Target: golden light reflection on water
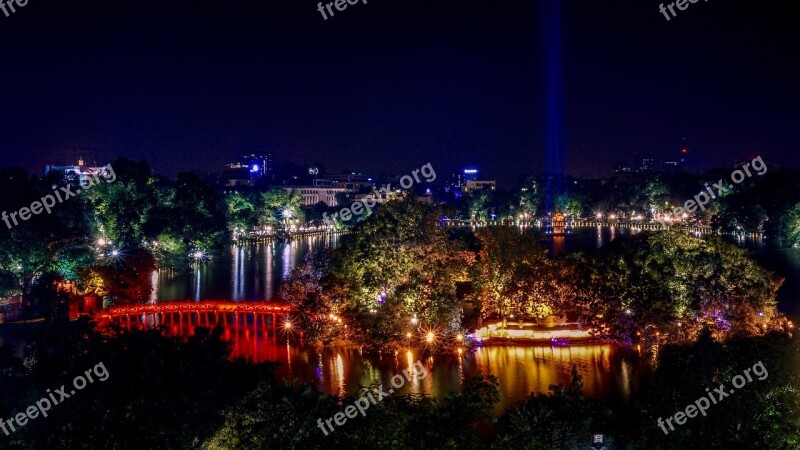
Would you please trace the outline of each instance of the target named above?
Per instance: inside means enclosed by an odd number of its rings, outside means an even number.
[[[258,361],[280,361],[278,375],[286,379],[296,379],[316,385],[321,391],[343,399],[348,396],[357,396],[361,387],[382,385],[388,390],[392,376],[413,371],[417,360],[421,361],[427,372],[426,378],[407,380],[397,392],[405,394],[429,395],[441,398],[451,392],[459,391],[476,375],[494,375],[498,380],[500,391],[500,402],[495,410],[496,414],[532,393],[547,393],[551,384],[570,385],[573,365],[583,378],[583,392],[590,397],[615,399],[624,403],[638,387],[643,377],[650,374],[650,355],[640,355],[636,348],[628,349],[611,345],[600,345],[565,347],[486,347],[433,357],[425,357],[415,350],[403,350],[382,355],[369,354],[355,348],[328,349],[318,350],[294,347],[283,341],[278,343],[260,333],[251,333],[249,338],[239,340],[235,344],[239,355]],[[247,334],[240,330],[240,337]]]
[[[336,359],[336,369],[338,393],[339,398],[341,399],[347,396],[346,386],[345,381],[345,373],[344,366],[341,354],[337,354]]]
[[[534,392],[547,393],[551,384],[570,385],[573,365],[583,378],[583,392],[592,397],[604,397],[609,390],[609,385],[613,383],[611,357],[612,347],[608,345],[599,346],[565,347],[496,347],[480,348],[474,354],[475,366],[481,374],[493,374],[498,380],[501,387],[502,403],[506,404],[521,399]],[[620,378],[620,389],[626,398],[630,393],[630,375],[625,373],[623,364],[623,374]]]

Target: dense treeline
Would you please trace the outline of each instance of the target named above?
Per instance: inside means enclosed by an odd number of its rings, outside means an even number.
[[[683,173],[629,173],[617,175],[607,181],[574,179],[569,180],[569,194],[553,200],[556,209],[576,217],[616,216],[621,217],[642,216],[644,220],[651,220],[654,215],[672,212],[676,206],[683,205],[718,180],[730,180],[733,168],[717,168],[698,175]],[[721,231],[732,233],[756,232],[765,233],[771,245],[788,247],[800,245],[800,171],[781,167],[771,167],[762,175],[755,173],[721,193],[715,191],[715,197],[702,210],[698,209],[687,218],[691,222],[704,222]],[[451,217],[482,222],[494,220],[500,223],[529,222],[546,214],[544,189],[545,178],[526,180],[522,189],[511,192],[482,190],[455,198],[453,194],[438,194],[434,197],[452,206]]]
[[[179,174],[174,181],[155,177],[147,163],[119,159],[107,167],[106,176],[99,176],[89,185],[89,179],[65,180],[62,174],[52,173],[43,178],[29,176],[24,170],[14,169],[0,171],[0,209],[10,214],[32,205],[55,192],[64,193],[62,202],[13,226],[0,226],[0,296],[22,294],[30,308],[29,312],[34,316],[53,305],[48,296],[33,296],[37,284],[44,285],[38,290],[44,294],[58,282],[75,282],[75,292],[87,295],[108,296],[120,303],[144,302],[149,299],[151,274],[156,267],[187,267],[194,255],[219,253],[227,241],[225,204],[220,195],[196,176],[188,173]],[[66,190],[75,194],[67,197]]]
[[[283,189],[272,189],[259,192],[218,192],[193,173],[181,173],[173,180],[156,176],[148,164],[120,158],[107,166],[103,177],[78,177],[52,172],[45,177],[31,176],[22,169],[0,170],[0,211],[6,211],[0,229],[0,297],[23,294],[33,316],[54,308],[51,299],[31,296],[35,285],[45,283],[49,289],[57,282],[75,282],[77,293],[109,298],[118,303],[140,303],[148,300],[151,290],[151,274],[156,267],[186,270],[192,262],[221,256],[225,245],[255,229],[287,229],[304,226],[311,220],[321,223],[322,214],[331,210],[321,205],[303,206],[300,196],[287,194]],[[15,214],[57,191],[60,195],[68,190],[74,195],[65,195],[53,207],[24,219]]]
[[[697,238],[682,230],[647,233],[618,239],[594,253],[573,253],[565,257],[549,258],[537,234],[512,227],[489,227],[466,236],[451,232],[440,223],[444,210],[407,199],[389,203],[356,227],[356,232],[342,239],[339,248],[312,255],[291,274],[282,289],[284,299],[295,306],[293,318],[304,332],[306,341],[328,344],[346,341],[378,349],[414,344],[436,349],[449,349],[462,331],[462,299],[456,296],[459,286],[470,286],[484,319],[543,319],[551,315],[581,322],[599,336],[627,342],[650,340],[661,343],[695,341],[702,329],[709,329],[717,340],[756,335],[787,329],[792,325],[777,311],[776,293],[782,281],[750,259],[746,251],[715,237]]]

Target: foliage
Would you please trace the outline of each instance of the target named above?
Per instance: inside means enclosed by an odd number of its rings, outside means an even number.
[[[787,449],[800,447],[800,388],[797,340],[778,335],[716,343],[709,334],[703,333],[697,343],[690,346],[665,347],[659,358],[659,365],[655,378],[639,396],[633,407],[635,420],[630,425],[633,448],[676,449],[695,447],[701,442],[703,448],[714,449],[747,448],[752,449]],[[732,379],[758,363],[762,363],[768,375],[760,379],[753,374],[752,379],[742,388],[710,406],[706,416],[698,415],[665,436],[657,422],[659,417],[666,419],[690,405],[723,383],[727,392],[732,390]]]
[[[296,194],[289,195],[283,189],[271,189],[260,193],[247,193],[233,192],[225,196],[226,212],[228,227],[231,232],[237,231],[241,233],[247,233],[256,228],[263,228],[268,227],[277,228],[295,221],[299,224],[305,223],[305,209],[302,202],[302,197]]]
[[[97,448],[112,449],[145,448],[156,449],[193,448],[221,426],[225,408],[254,388],[258,380],[264,378],[266,367],[228,360],[229,349],[218,334],[201,329],[189,339],[163,337],[158,330],[125,332],[118,329],[99,334],[87,321],[46,328],[27,344],[25,364],[0,348],[0,415],[5,420],[47,396],[45,390],[67,385],[67,393],[74,378],[102,362],[109,375],[105,381],[96,380],[51,409],[47,418],[32,420],[10,436],[0,439],[0,448]]]
[[[82,285],[86,293],[100,296],[107,295],[111,297],[117,305],[146,303],[150,298],[152,288],[152,273],[156,268],[154,258],[145,250],[139,249],[129,252],[125,252],[118,257],[112,258],[103,265],[97,265],[86,269],[83,273]]]
[[[488,413],[499,398],[496,380],[492,376],[473,379],[465,385],[463,392],[450,394],[440,401],[408,395],[393,394],[368,409],[365,416],[360,415],[325,435],[318,426],[317,419],[326,420],[342,410],[343,405],[352,405],[356,399],[352,397],[343,398],[340,404],[336,397],[322,395],[312,387],[302,383],[264,384],[228,412],[226,424],[217,435],[203,445],[204,449],[224,448],[237,449],[264,448],[317,449],[330,448],[381,449],[399,448],[428,449],[452,448],[475,449],[481,448],[474,425],[492,423]]]
[[[571,386],[550,385],[550,394],[533,394],[504,413],[498,422],[499,436],[492,444],[492,448],[497,449],[515,448],[520,449],[562,449],[585,448],[589,437],[594,433],[609,431],[609,423],[612,419],[612,412],[599,401],[586,398],[581,391],[583,378],[577,373],[577,368],[573,365]]]
[[[309,338],[327,340],[343,334],[347,324],[347,337],[360,344],[373,348],[395,347],[408,342],[407,333],[412,333],[412,339],[435,348],[446,348],[455,345],[455,336],[461,332],[461,308],[455,294],[457,282],[466,280],[465,257],[439,224],[442,209],[423,205],[413,199],[407,199],[389,202],[356,226],[354,233],[344,238],[329,262],[325,261],[320,267],[310,260],[297,269],[287,281],[283,296],[295,306],[294,315],[305,325]],[[431,330],[437,337],[434,343],[423,341]],[[415,316],[418,324],[410,323]]]
[[[534,290],[534,286],[542,280],[542,270],[548,263],[546,252],[533,233],[520,234],[514,227],[491,227],[476,233],[480,243],[479,262],[479,274],[475,280],[482,316],[498,315],[502,318],[515,314],[532,316],[541,315],[540,311],[549,310],[549,301],[541,290]]]
[[[89,240],[93,228],[84,199],[80,194],[54,206],[50,215],[45,211],[33,215],[26,221],[16,214],[17,226],[13,225],[13,218],[8,217],[10,227],[5,224],[0,225],[0,277],[3,281],[2,288],[7,294],[20,293],[27,296],[38,278],[52,272],[68,279],[76,279],[79,268],[91,262],[92,256]],[[18,212],[22,208],[30,208],[33,202],[41,201],[43,196],[53,193],[54,187],[59,190],[64,184],[49,179],[43,180],[29,176],[23,169],[0,170],[0,210],[9,214]]]
[[[696,338],[700,329],[710,327],[718,337],[755,335],[782,328],[784,320],[776,308],[776,293],[782,281],[750,259],[745,251],[714,237],[700,239],[682,231],[664,231],[617,239],[601,249],[593,263],[594,273],[589,283],[584,285],[583,301],[595,295],[601,295],[602,302],[594,302],[602,308],[595,311],[595,319],[606,327],[611,336],[627,341],[632,341],[636,332],[656,335],[660,338],[677,342]]]
[[[674,342],[693,341],[702,328],[709,327],[719,339],[763,334],[770,331],[787,330],[787,320],[777,310],[776,294],[783,280],[757,265],[744,250],[715,237],[697,238],[682,230],[642,233],[633,237],[620,237],[593,254],[573,253],[566,257],[548,258],[534,235],[522,234],[513,227],[491,227],[476,233],[480,246],[477,270],[473,272],[473,282],[480,301],[482,316],[541,318],[550,315],[576,317],[603,336],[630,343],[643,339]]]

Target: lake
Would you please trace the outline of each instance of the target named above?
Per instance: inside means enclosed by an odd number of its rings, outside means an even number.
[[[424,394],[442,397],[449,392],[461,389],[465,381],[478,374],[492,374],[498,379],[502,393],[497,412],[534,392],[546,392],[550,384],[568,384],[573,364],[583,377],[585,393],[593,397],[625,402],[652,374],[652,354],[642,349],[608,345],[594,346],[556,348],[546,347],[485,347],[459,355],[429,357],[422,361],[430,373],[426,379],[404,386],[401,392]],[[194,268],[192,272],[180,274],[161,270],[155,276],[158,287],[152,299],[156,301],[194,300],[270,301],[277,298],[282,279],[312,250],[337,244],[337,237],[310,237],[292,241],[244,246],[232,246],[229,252]],[[356,394],[361,386],[379,383],[387,385],[391,377],[416,362],[419,357],[414,350],[394,354],[374,355],[363,354],[356,349],[316,349],[293,347],[273,340],[254,330],[242,330],[239,338],[234,340],[234,354],[258,361],[277,361],[282,364],[279,372],[282,376],[311,382],[328,394],[342,396]],[[768,249],[759,241],[736,240],[738,244],[750,249],[761,264],[787,279],[779,293],[780,309],[795,318],[800,308],[800,251]],[[553,255],[578,250],[598,248],[620,236],[635,234],[635,230],[615,228],[580,229],[574,235],[549,237],[544,243]]]

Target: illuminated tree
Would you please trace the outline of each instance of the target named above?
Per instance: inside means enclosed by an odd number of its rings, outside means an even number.
[[[13,217],[7,216],[8,223],[0,224],[0,286],[6,294],[22,294],[26,305],[35,306],[36,301],[31,296],[31,290],[39,278],[46,275],[52,279],[62,279],[75,280],[78,276],[78,271],[92,262],[93,258],[90,245],[92,227],[84,197],[72,197],[53,207],[50,213],[41,209],[39,214],[27,214],[27,220],[23,220],[19,211],[23,208],[30,208],[34,202],[40,202],[45,195],[52,194],[54,186],[59,190],[66,184],[54,176],[42,180],[30,176],[22,169],[0,170],[0,210],[7,214],[16,213]]]
[[[776,293],[782,281],[750,259],[745,251],[714,237],[700,239],[681,231],[643,233],[630,238],[619,238],[601,249],[593,265],[597,272],[593,279],[595,292],[599,291],[604,299],[595,313],[616,337],[628,340],[638,331],[650,330],[665,339],[677,341],[696,338],[701,328],[710,327],[719,338],[760,334],[783,327],[784,319],[776,310]],[[582,295],[581,300],[593,295]]]
[[[531,233],[520,235],[517,229],[510,227],[490,227],[477,233],[480,249],[478,260],[479,264],[479,275],[475,282],[481,306],[482,317],[497,315],[503,319],[511,315],[538,316],[547,316],[553,310],[551,300],[548,296],[548,263],[545,249],[539,245],[535,235]]]

